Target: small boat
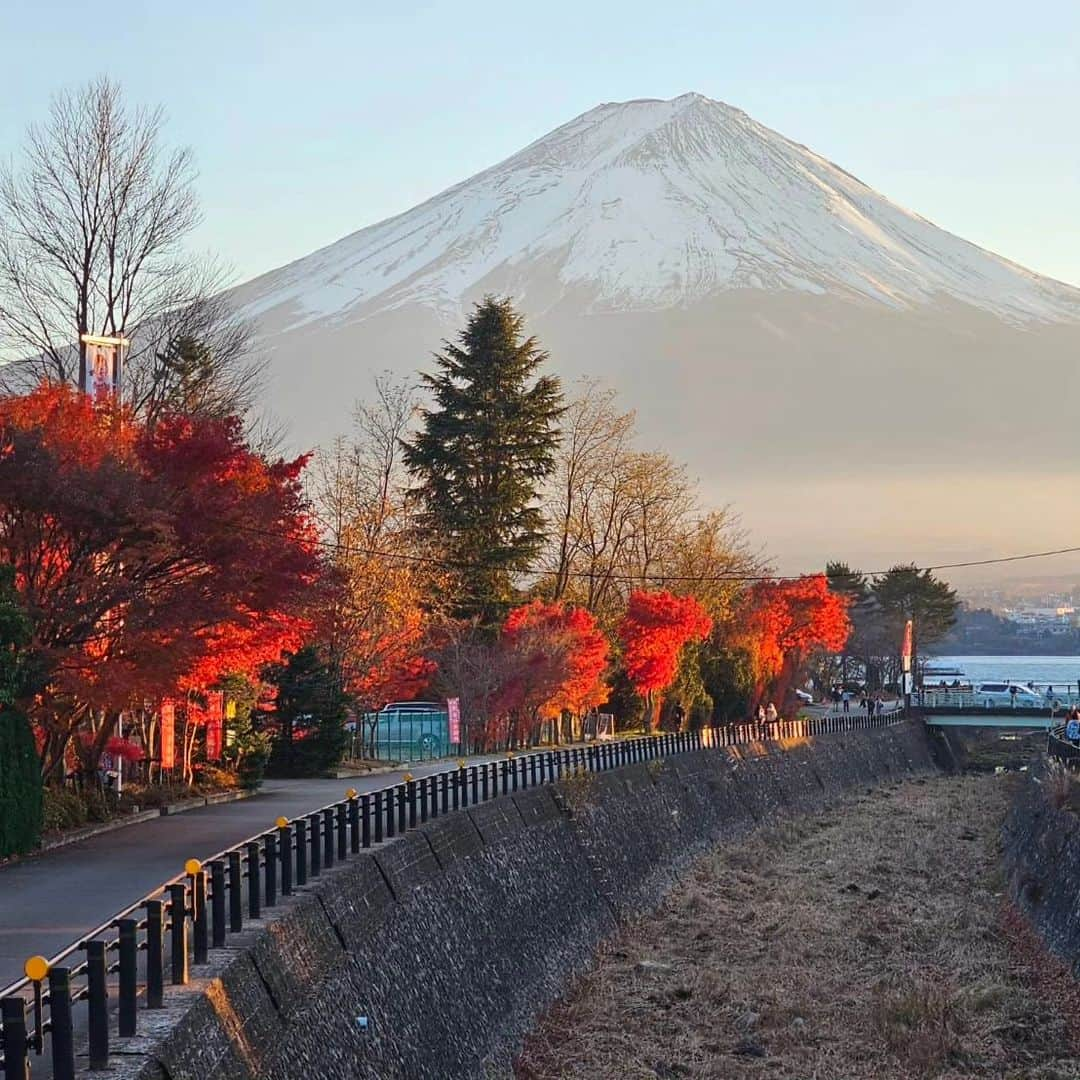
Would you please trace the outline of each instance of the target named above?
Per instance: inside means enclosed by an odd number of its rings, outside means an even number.
[[[922,669],[924,678],[942,678],[946,677],[966,679],[966,675],[963,671],[953,667],[939,667],[931,665],[927,665]]]

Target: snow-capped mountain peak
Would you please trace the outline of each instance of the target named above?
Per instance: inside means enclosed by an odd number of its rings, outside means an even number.
[[[740,110],[692,92],[669,100],[643,99],[597,106],[503,161],[396,217],[368,227],[242,287],[237,294],[247,315],[270,318],[281,329],[364,320],[377,313],[417,304],[455,320],[468,300],[489,289],[513,295],[532,315],[568,301],[583,311],[648,311],[687,307],[725,290],[746,289],[838,295],[901,309],[950,299],[989,311],[1010,322],[1080,320],[1080,290],[1046,279],[947,233],[892,203],[826,159],[761,125]]]

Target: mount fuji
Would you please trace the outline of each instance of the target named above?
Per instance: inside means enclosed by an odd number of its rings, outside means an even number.
[[[783,559],[821,558],[838,547],[822,516],[853,514],[854,549],[866,559],[1025,545],[1027,532],[1019,519],[990,514],[978,501],[988,492],[1022,492],[1033,514],[1062,512],[1031,489],[1047,471],[1068,473],[1080,460],[1069,424],[1047,423],[1042,391],[1058,410],[1076,389],[1076,358],[1080,351],[1080,290],[1042,276],[965,241],[894,204],[839,167],[725,104],[690,93],[671,100],[640,100],[597,106],[501,162],[417,206],[240,286],[232,296],[241,314],[255,321],[260,346],[269,359],[268,407],[290,424],[292,440],[301,445],[325,443],[348,427],[351,404],[369,391],[372,373],[388,368],[403,374],[430,366],[430,353],[460,327],[472,302],[489,293],[511,296],[567,381],[588,374],[619,387],[625,406],[637,408],[644,441],[687,461],[714,499],[734,499],[754,529],[788,535],[793,517],[801,522],[798,545],[772,544]],[[884,486],[907,507],[890,546],[873,549],[860,508],[882,504]],[[971,505],[962,520],[931,508],[957,505],[945,489]]]

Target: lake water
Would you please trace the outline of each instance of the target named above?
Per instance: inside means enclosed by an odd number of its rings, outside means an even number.
[[[1064,688],[1070,683],[1075,687],[1080,677],[1080,656],[982,656],[935,656],[927,658],[927,663],[935,668],[959,669],[974,683],[985,681],[1017,681],[1025,684],[1032,681],[1039,685],[1051,685]],[[931,675],[926,681],[932,683],[937,680]]]

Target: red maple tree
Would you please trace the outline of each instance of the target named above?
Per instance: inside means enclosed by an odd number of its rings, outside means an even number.
[[[850,632],[846,598],[830,590],[826,575],[810,575],[794,580],[760,582],[748,590],[733,623],[735,640],[748,652],[754,674],[754,684],[751,703],[752,709],[767,700],[775,702],[782,710],[792,704],[793,690],[811,654],[820,648],[835,652],[843,649]]]
[[[688,642],[704,640],[712,630],[712,620],[698,600],[690,596],[676,596],[667,591],[636,590],[630,596],[626,613],[619,625],[619,635],[623,645],[623,663],[627,674],[637,693],[645,698],[649,720],[654,720],[660,705],[658,693],[671,685],[677,673],[680,653]]]
[[[579,716],[608,699],[608,689],[603,679],[608,662],[609,645],[593,614],[582,608],[537,600],[512,610],[504,621],[501,644],[510,675],[506,682],[504,706],[527,724],[543,719],[555,719],[563,713]]]
[[[306,460],[268,462],[247,445],[238,419],[165,415],[150,431],[108,398],[91,399],[66,386],[46,384],[28,394],[0,400],[0,558],[14,565],[17,588],[34,624],[29,659],[37,680],[24,704],[42,732],[45,774],[60,766],[77,730],[93,730],[85,756],[92,767],[113,733],[120,710],[212,681],[228,666],[253,667],[305,622],[322,566],[299,478]]]

